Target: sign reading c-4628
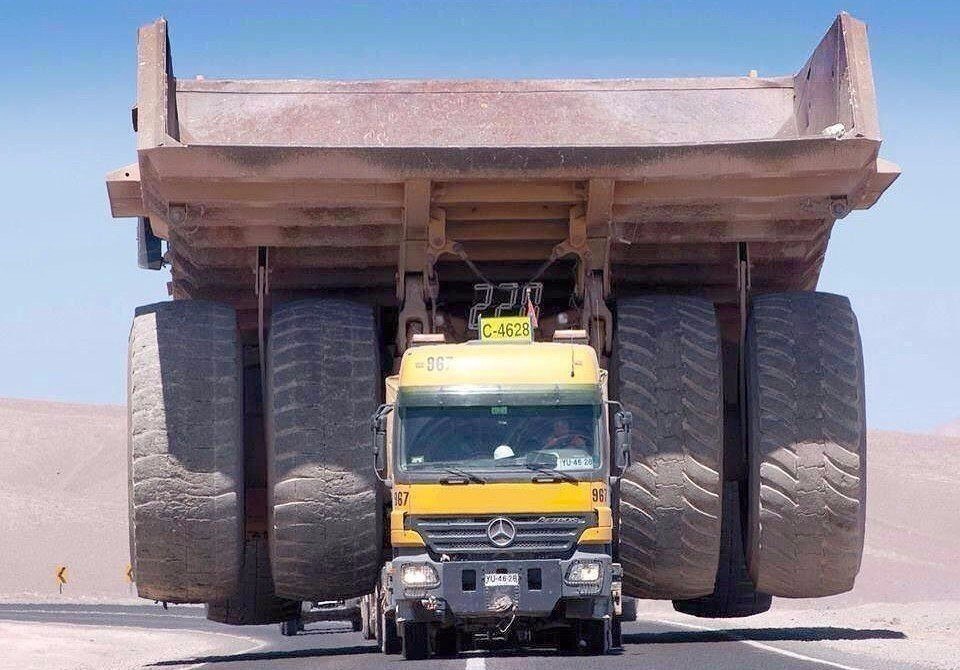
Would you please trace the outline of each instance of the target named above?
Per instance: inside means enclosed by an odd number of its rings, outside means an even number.
[[[500,341],[533,341],[533,330],[530,318],[526,316],[511,316],[509,317],[501,317],[481,318],[479,331],[481,340]]]

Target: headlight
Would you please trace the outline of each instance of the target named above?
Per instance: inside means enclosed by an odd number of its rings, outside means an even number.
[[[579,560],[572,562],[567,571],[565,578],[566,582],[572,584],[594,584],[601,581],[603,575],[602,564],[597,561],[589,561]]]
[[[416,587],[431,587],[439,585],[439,579],[437,571],[432,565],[423,563],[404,564],[401,569],[401,581],[405,586]]]

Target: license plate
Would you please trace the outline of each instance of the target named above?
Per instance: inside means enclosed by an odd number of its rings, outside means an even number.
[[[480,339],[485,341],[530,342],[533,338],[533,331],[531,319],[527,316],[513,316],[509,317],[498,317],[480,318]]]
[[[519,586],[519,573],[489,573],[484,575],[484,587],[510,586]]]
[[[593,469],[595,466],[593,457],[570,457],[568,458],[559,458],[557,461],[557,469],[561,470],[574,469]]]

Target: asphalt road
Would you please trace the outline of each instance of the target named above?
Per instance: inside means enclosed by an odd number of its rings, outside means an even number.
[[[304,632],[293,638],[282,637],[277,626],[231,628],[206,621],[201,608],[122,606],[48,605],[0,605],[0,619],[9,620],[217,632],[236,632],[260,642],[262,646],[250,651],[219,656],[167,658],[146,667],[154,669],[200,667],[206,670],[303,669],[359,670],[384,667],[472,670],[582,670],[587,664],[591,668],[662,670],[827,670],[923,670],[920,666],[840,652],[824,646],[823,641],[834,640],[905,639],[902,633],[894,630],[821,627],[736,629],[725,627],[722,621],[652,619],[624,625],[624,650],[604,657],[562,656],[549,651],[527,650],[468,653],[455,658],[405,663],[398,656],[383,657],[373,643],[362,640],[359,633],[353,633],[346,624],[320,623],[309,625]]]

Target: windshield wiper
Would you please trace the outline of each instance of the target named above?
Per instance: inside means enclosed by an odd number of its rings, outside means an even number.
[[[545,474],[554,478],[569,482],[575,483],[579,482],[576,478],[564,472],[541,464],[533,463],[524,463],[522,464],[526,469]]]
[[[463,469],[449,466],[438,466],[440,469],[463,478],[474,483],[485,484],[487,480],[475,474]],[[440,483],[444,483],[442,479]]]

